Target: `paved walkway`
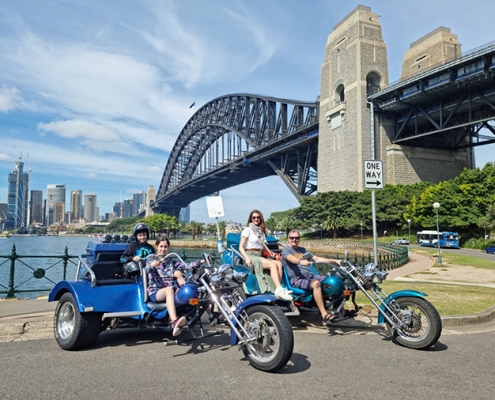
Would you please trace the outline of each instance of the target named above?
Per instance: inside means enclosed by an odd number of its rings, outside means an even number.
[[[46,295],[38,299],[16,300],[0,299],[0,341],[23,340],[38,338],[53,338],[53,317],[57,302],[48,303]],[[434,259],[409,251],[409,262],[403,267],[389,271],[387,280],[412,280],[404,276],[432,268]],[[495,307],[476,314],[442,318],[444,327],[454,327],[485,323],[495,320]],[[366,311],[362,312],[355,318],[341,322],[341,327],[368,328],[376,325],[377,310],[373,307]],[[471,283],[438,281],[443,284],[474,285]],[[319,327],[321,322],[318,318],[313,324]],[[493,287],[495,285],[482,285]],[[331,326],[339,326],[337,323]]]

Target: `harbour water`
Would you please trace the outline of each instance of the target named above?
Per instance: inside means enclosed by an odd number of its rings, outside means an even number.
[[[0,298],[5,297],[9,284],[11,265],[11,260],[4,256],[10,256],[14,245],[18,256],[35,256],[31,257],[21,257],[15,261],[14,289],[25,291],[14,294],[20,298],[33,298],[45,294],[59,281],[63,279],[63,260],[57,257],[49,258],[35,258],[40,255],[63,256],[66,246],[70,256],[78,256],[86,252],[86,248],[89,242],[98,240],[82,236],[14,236],[7,239],[0,239]],[[171,248],[169,252],[177,252],[181,257],[184,253],[189,261],[199,258],[207,250],[198,248]],[[66,279],[74,279],[77,266],[77,257],[68,261],[66,272]]]

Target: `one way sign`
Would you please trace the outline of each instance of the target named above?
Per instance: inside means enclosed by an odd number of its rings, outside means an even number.
[[[364,160],[364,189],[383,189],[384,185],[383,180],[383,176],[382,161],[378,160]]]

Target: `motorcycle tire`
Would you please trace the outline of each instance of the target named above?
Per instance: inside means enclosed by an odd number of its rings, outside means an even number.
[[[422,350],[426,349],[434,345],[438,340],[442,331],[442,322],[440,316],[434,306],[429,302],[423,298],[411,297],[401,297],[394,300],[399,304],[401,310],[413,310],[413,317],[409,326],[404,327],[398,332],[387,322],[387,329],[397,343],[408,348]]]
[[[292,355],[294,344],[294,339],[292,329],[289,321],[279,307],[268,305],[255,305],[245,310],[247,316],[244,325],[245,329],[252,335],[258,337],[257,341],[243,346],[242,349],[244,354],[252,366],[259,370],[267,372],[276,372],[285,366],[290,359]]]
[[[93,312],[85,313],[80,313],[77,305],[74,300],[72,294],[67,292],[63,294],[58,303],[55,311],[54,322],[54,330],[55,338],[59,346],[65,350],[75,350],[91,346],[96,342],[102,329],[102,313]]]

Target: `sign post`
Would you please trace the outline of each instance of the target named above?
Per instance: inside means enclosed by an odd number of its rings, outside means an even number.
[[[372,189],[372,217],[373,231],[374,253],[374,261],[377,266],[378,264],[377,239],[376,216],[376,208],[375,189],[383,189],[383,164],[381,160],[364,160],[364,189]]]
[[[222,200],[220,196],[214,196],[206,198],[206,200],[209,218],[216,218],[217,232],[217,252],[222,253],[225,251],[223,242],[220,235],[218,217],[221,217],[225,215],[224,212]]]

